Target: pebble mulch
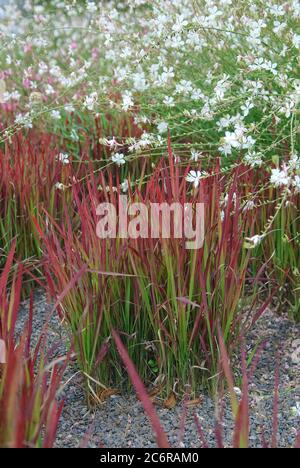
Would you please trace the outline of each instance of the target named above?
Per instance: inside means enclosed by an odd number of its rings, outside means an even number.
[[[280,393],[278,446],[283,447],[291,447],[295,443],[296,433],[300,426],[300,326],[293,323],[286,317],[280,317],[268,310],[255,326],[247,338],[247,345],[250,350],[260,341],[266,339],[267,344],[250,385],[251,429],[250,439],[252,447],[262,447],[262,436],[269,442],[272,432],[272,422],[275,362],[278,355],[280,360]],[[100,407],[93,411],[89,410],[86,403],[80,374],[70,365],[65,378],[68,383],[62,394],[65,401],[64,409],[60,423],[56,443],[57,447],[78,447],[88,439],[88,447],[126,448],[133,447],[155,448],[155,438],[141,404],[134,395],[125,396],[119,395],[111,397]],[[183,409],[181,404],[170,410],[158,407],[157,412],[168,435],[172,447],[184,446],[191,448],[200,446],[199,438],[194,419],[194,413],[197,413],[205,435],[210,446],[215,447],[215,403],[210,397],[204,394],[201,403],[188,409],[186,417],[184,434],[182,430],[182,419]],[[66,347],[66,337],[55,315],[50,322],[48,336],[49,346],[58,343],[54,348],[56,354],[64,354]],[[34,337],[37,338],[50,310],[42,294],[38,294],[35,302],[34,325]],[[224,413],[223,426],[226,446],[230,446],[232,435],[232,422],[229,406]],[[23,324],[26,320],[27,304],[22,306],[17,329],[21,330]],[[299,405],[297,412],[297,401]]]

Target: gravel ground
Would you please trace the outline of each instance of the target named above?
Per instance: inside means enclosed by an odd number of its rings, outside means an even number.
[[[294,324],[285,317],[276,316],[268,310],[246,339],[248,346],[251,350],[259,340],[267,339],[267,345],[250,386],[251,424],[251,446],[260,448],[263,433],[268,442],[272,432],[272,420],[275,364],[278,351],[280,356],[280,398],[279,421],[279,447],[292,447],[296,437],[296,431],[300,426],[300,414],[295,414],[294,408],[298,400],[300,405],[300,326]],[[97,410],[89,411],[85,399],[80,375],[70,366],[65,378],[66,382],[72,377],[63,393],[65,405],[58,432],[57,447],[78,447],[87,434],[90,448],[102,446],[110,448],[142,447],[146,448],[155,447],[155,441],[147,418],[140,403],[134,395],[124,396],[114,396],[109,399]],[[183,408],[181,404],[170,410],[158,407],[157,411],[162,423],[168,434],[170,444],[174,447],[183,446],[191,448],[199,447],[199,439],[194,420],[194,413],[198,414],[203,430],[210,446],[215,446],[214,426],[215,416],[215,403],[209,396],[203,395],[201,404],[189,408],[187,412],[183,437],[181,427]],[[55,343],[55,355],[64,354],[66,337],[62,333],[57,317],[53,317],[50,322],[48,336],[49,346]],[[41,294],[36,296],[34,320],[34,336],[37,337],[50,309]],[[232,422],[228,405],[225,411],[223,425],[225,437],[225,445],[229,447],[232,435]],[[20,330],[27,317],[27,304],[25,303],[21,310],[18,328]]]

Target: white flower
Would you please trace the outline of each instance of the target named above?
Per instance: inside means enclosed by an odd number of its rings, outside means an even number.
[[[132,97],[132,93],[128,91],[125,91],[122,97],[122,109],[126,112],[132,107],[134,106],[134,102]]]
[[[142,114],[141,115],[137,115],[134,117],[134,121],[137,125],[140,124],[146,124],[150,123],[150,120],[146,115]]]
[[[117,149],[118,145],[118,143],[115,137],[114,136],[110,139],[104,139],[103,144],[107,145],[111,150]],[[102,144],[102,141],[101,142]]]
[[[221,141],[221,145],[218,149],[226,155],[230,155],[232,152],[232,148],[236,148],[240,147],[240,143],[238,141],[237,136],[235,132],[232,132],[226,131],[225,136]]]
[[[18,125],[24,126],[25,128],[29,128],[28,129],[33,127],[32,119],[29,113],[25,113],[27,114],[17,114],[16,118],[15,119],[15,123]]]
[[[262,155],[261,153],[257,153],[254,151],[250,151],[245,155],[244,160],[245,163],[250,165],[253,168],[257,166],[257,167],[261,167],[263,163]]]
[[[246,241],[249,242],[252,248],[256,247],[261,244],[262,241],[264,237],[263,235],[254,235],[253,237],[249,238],[247,236]]]
[[[294,101],[290,100],[289,100],[287,101],[286,101],[284,106],[282,108],[281,106],[280,112],[285,115],[286,118],[290,118],[295,108],[296,103]]]
[[[47,84],[45,88],[45,94],[49,96],[53,95],[54,93],[55,95],[55,91],[53,87],[54,86],[52,86],[49,84]]]
[[[300,418],[300,402],[297,401],[294,407],[292,407],[292,412],[294,416]]]
[[[88,110],[93,111],[98,102],[98,96],[97,92],[94,92],[87,96],[86,96],[83,104]]]
[[[300,176],[298,175],[296,175],[293,181],[293,186],[295,187],[296,191],[300,193]]]
[[[240,388],[238,387],[234,387],[233,389],[235,393],[237,396],[241,396],[242,394],[242,392]]]
[[[65,111],[69,113],[75,112],[75,108],[72,104],[68,103],[70,104],[66,104],[64,107]]]
[[[142,73],[137,73],[133,74],[132,78],[133,80],[133,85],[136,90],[140,92],[142,92],[146,90],[149,86],[146,81],[144,74],[144,73],[140,72]]]
[[[300,35],[299,35],[295,33],[292,37],[292,40],[293,44],[296,48],[300,48]]]
[[[166,84],[173,79],[175,75],[174,72],[174,68],[172,67],[168,67],[170,68],[165,67],[160,75],[157,75],[155,82],[158,86],[162,86]],[[156,76],[157,72],[157,68],[156,70],[157,65],[155,64],[150,67],[150,73],[155,76]]]
[[[232,132],[226,131],[225,133],[224,142],[226,146],[229,146],[233,148],[238,148],[240,147],[240,143],[238,139],[238,136],[236,132]]]
[[[58,182],[55,184],[55,188],[59,190],[64,190],[65,188],[64,184]]]
[[[194,88],[191,94],[191,99],[193,100],[200,101],[198,100],[203,100],[205,99],[205,95],[203,93],[200,89]]]
[[[92,13],[98,12],[97,11],[97,4],[96,6],[95,2],[91,1],[93,2],[88,1],[87,4],[87,11],[91,12]]]
[[[199,171],[190,171],[186,178],[186,181],[194,184],[194,187],[197,188],[199,187],[200,182],[202,175],[203,174]]]
[[[168,130],[168,126],[167,122],[163,122],[165,121],[161,122],[157,125],[158,132],[161,134],[166,133]]]
[[[51,117],[55,120],[57,120],[61,119],[61,115],[59,111],[58,110],[54,110],[50,112]]]
[[[193,92],[193,85],[191,81],[187,80],[181,80],[176,86],[176,93],[179,94],[188,95],[188,94]]]
[[[126,163],[125,156],[123,153],[114,153],[116,154],[112,155],[112,161],[119,166],[124,165]]]
[[[220,131],[221,130],[225,128],[228,128],[230,126],[232,121],[230,115],[225,116],[227,117],[222,117],[217,123],[217,125]]]
[[[224,97],[226,92],[230,86],[230,84],[227,80],[227,76],[226,75],[223,79],[219,80],[217,84],[214,89],[215,96],[218,101],[222,100]]]
[[[72,140],[76,142],[79,141],[79,137],[75,129],[72,129],[71,132],[70,136]]]
[[[188,25],[188,21],[185,19],[184,15],[178,15],[176,19],[176,21],[172,28],[173,31],[177,33],[181,31],[183,29]]]
[[[285,15],[285,11],[282,5],[271,5],[270,7],[269,5],[269,10],[272,15],[277,16],[283,16]]]
[[[213,6],[209,6],[208,9],[211,19],[215,19],[217,16],[221,16],[222,15],[222,11],[217,9],[219,8],[218,7],[214,5]]]
[[[278,169],[272,169],[271,178],[270,180],[271,184],[277,187],[289,186],[291,181],[291,179],[289,175],[288,174],[286,169],[282,170]]]
[[[179,49],[183,48],[185,44],[180,34],[178,34],[173,36],[172,36],[166,40],[166,45],[167,47],[171,47],[174,49]]]
[[[241,107],[242,112],[243,110],[243,114],[245,117],[249,115],[250,110],[254,108],[254,104],[250,101],[247,101],[244,106],[243,104]]]
[[[202,157],[202,153],[197,151],[193,149],[191,151],[191,157],[190,159],[195,162],[196,162]]]
[[[58,156],[59,161],[63,163],[61,164],[68,164],[70,163],[69,156],[67,153],[60,153]]]
[[[274,27],[273,30],[275,34],[280,34],[286,27],[287,25],[284,21],[283,23],[279,21],[275,21],[274,23]]]
[[[124,193],[128,192],[129,186],[129,184],[128,180],[125,180],[121,185],[122,192]]]
[[[265,64],[264,68],[269,71],[273,73],[275,75],[279,74],[278,73],[277,68],[278,64],[277,63],[273,63],[270,61],[266,61]]]
[[[295,153],[291,155],[291,158],[289,162],[289,168],[292,170],[300,170],[300,159],[297,153]]]
[[[243,208],[244,213],[245,212],[253,210],[256,206],[254,201],[252,200],[248,200],[245,204]]]
[[[243,125],[236,123],[235,130],[234,132],[225,131],[225,137],[221,141],[221,145],[219,148],[219,150],[226,154],[231,154],[232,149],[247,149],[251,148],[255,144],[255,140],[252,137],[245,134],[247,130]]]
[[[233,154],[232,153],[232,149],[231,145],[227,144],[224,142],[222,142],[221,146],[218,147],[220,148],[218,148],[220,152],[221,152],[226,155],[225,156]]]
[[[164,104],[168,107],[174,107],[175,105],[174,98],[171,96],[166,96],[163,101]]]
[[[2,79],[0,79],[0,103],[3,103],[4,101],[4,95],[6,91],[6,85],[4,80]]]

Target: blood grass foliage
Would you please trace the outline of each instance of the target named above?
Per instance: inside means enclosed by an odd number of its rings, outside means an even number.
[[[160,448],[170,448],[169,444],[168,439],[166,435],[163,430],[158,417],[155,410],[153,403],[149,397],[148,393],[143,384],[128,354],[126,349],[117,333],[112,329],[112,334],[121,358],[126,368],[130,378],[138,396],[142,403],[148,416],[157,439],[157,443]]]
[[[264,247],[265,256],[269,255],[273,255],[274,275],[281,288],[279,296],[280,302],[288,312],[290,316],[299,322],[300,320],[300,273],[299,269],[300,261],[300,220],[299,216],[300,202],[299,195],[286,200],[282,206],[277,208],[279,211],[274,220],[273,227],[271,235],[266,237],[266,244]]]
[[[218,334],[218,339],[220,350],[220,371],[224,375],[231,402],[231,407],[234,424],[232,443],[232,448],[251,448],[250,434],[251,426],[251,415],[249,385],[255,373],[258,364],[262,356],[266,342],[262,343],[253,356],[247,356],[244,342],[242,339],[241,354],[241,370],[242,380],[241,390],[235,383],[237,372],[234,372],[230,360],[220,328]],[[280,445],[278,426],[279,415],[280,369],[279,352],[275,364],[274,385],[273,414],[269,416],[272,420],[272,433],[269,441],[267,441],[264,434],[264,429],[262,432],[261,441],[263,448],[278,448]],[[216,423],[216,438],[219,448],[225,448],[224,439],[222,418]],[[295,443],[295,448],[300,448],[299,439],[300,430],[299,428]],[[200,439],[204,440],[202,436],[203,433],[198,420],[195,416],[199,430]],[[221,398],[223,391],[224,380],[220,380],[222,387],[219,394]],[[208,445],[205,439],[204,444]]]
[[[220,379],[221,387],[217,390],[216,405],[215,444],[218,448],[224,449],[229,444],[225,441],[222,417],[224,413],[224,384],[226,382],[231,404],[231,409],[233,420],[232,441],[229,447],[236,448],[251,448],[250,429],[251,431],[251,415],[249,385],[255,373],[257,365],[262,355],[264,346],[260,346],[255,355],[249,358],[246,353],[244,344],[242,339],[241,358],[241,366],[242,382],[241,395],[237,396],[237,391],[238,387],[235,387],[235,377],[226,348],[220,327],[218,327],[218,340],[220,352],[219,370],[225,379]],[[117,333],[113,330],[112,334],[119,353],[138,396],[148,416],[152,426],[153,431],[156,436],[158,448],[168,447],[168,434],[164,432],[161,425],[151,398],[138,374],[136,369],[125,347]],[[263,448],[278,448],[280,445],[278,430],[280,374],[279,360],[277,361],[274,380],[273,427],[270,441],[265,440],[264,432],[262,432],[262,444]],[[200,448],[210,448],[210,445],[201,426],[200,419],[195,411],[194,416],[195,424],[198,432]],[[182,434],[184,434],[184,426],[186,418],[186,407],[190,396],[187,394],[183,400],[184,407],[180,430],[181,434],[179,438],[180,442],[180,449],[184,444]],[[295,441],[294,448],[300,448],[300,429]]]
[[[4,361],[0,366],[0,447],[16,448],[35,447],[51,448],[55,440],[57,427],[64,402],[57,403],[56,396],[60,386],[63,373],[67,362],[50,362],[45,347],[45,341],[42,335],[36,346],[31,346],[33,310],[33,300],[31,296],[28,321],[17,340],[16,335],[16,323],[18,316],[21,294],[23,268],[21,264],[13,266],[15,243],[10,252],[0,280],[0,338],[4,352],[0,362]],[[11,268],[14,272],[12,284],[8,288],[8,278]]]
[[[55,184],[60,183],[64,184],[69,183],[69,168],[61,162],[52,137],[48,135],[37,135],[33,133],[26,137],[20,133],[12,138],[11,143],[5,143],[4,147],[0,149],[0,252],[1,256],[0,261],[2,265],[9,250],[12,240],[16,238],[16,254],[20,260],[32,260],[40,257],[41,251],[38,239],[34,235],[34,226],[32,220],[33,216],[38,216],[44,207],[56,220],[60,215],[60,192]],[[67,200],[66,194],[63,199]]]
[[[277,283],[277,290],[276,294],[277,302],[277,307],[279,311],[286,310],[292,319],[300,322],[300,273],[299,269],[300,261],[300,219],[299,215],[300,203],[300,196],[287,190],[276,189],[265,184],[261,183],[263,188],[257,197],[257,203],[259,206],[259,216],[256,217],[256,232],[261,234],[262,240],[260,244],[256,249],[257,266],[259,269],[262,263],[266,262],[266,272],[270,281]]]
[[[45,212],[58,223],[63,219],[62,206],[62,197],[65,205],[72,206],[71,191],[66,189],[71,186],[73,180],[80,180],[83,185],[90,172],[96,172],[109,164],[110,153],[108,149],[99,143],[98,135],[102,135],[104,131],[96,119],[94,136],[83,135],[79,142],[73,142],[71,153],[67,138],[61,140],[50,134],[42,133],[37,129],[26,132],[20,132],[16,134],[0,146],[0,269],[4,265],[12,240],[16,239],[16,254],[20,260],[31,262],[41,258],[41,246],[38,238],[35,234],[33,219],[42,216],[46,221]],[[137,131],[133,122],[128,122],[123,118],[118,128],[125,136]],[[138,161],[132,171],[132,176],[139,174],[146,169]]]
[[[73,331],[80,366],[87,379],[87,391],[96,401],[104,388],[125,385],[127,380],[115,346],[111,342],[112,329],[117,330],[124,340],[130,356],[144,382],[157,384],[166,395],[176,386],[181,391],[188,383],[195,392],[201,383],[214,385],[214,377],[218,370],[219,353],[217,339],[217,324],[220,323],[228,350],[232,350],[246,324],[242,323],[243,293],[251,252],[243,248],[244,233],[253,234],[254,213],[243,213],[240,190],[243,186],[243,168],[237,168],[229,175],[224,176],[218,164],[205,177],[198,191],[187,186],[186,177],[189,169],[182,169],[169,150],[169,158],[161,160],[151,177],[129,192],[130,201],[145,203],[148,207],[150,203],[205,203],[205,244],[200,250],[186,250],[185,239],[99,239],[96,234],[97,217],[96,208],[100,202],[110,202],[117,207],[120,193],[118,176],[111,171],[96,178],[92,173],[85,189],[78,183],[73,183],[72,194],[75,209],[71,212],[64,206],[64,224],[60,225],[50,218],[51,230],[37,220],[36,226],[45,248],[45,273],[50,294],[56,301],[79,271],[83,272],[61,302],[60,312]],[[254,284],[252,290],[254,299],[257,292]]]

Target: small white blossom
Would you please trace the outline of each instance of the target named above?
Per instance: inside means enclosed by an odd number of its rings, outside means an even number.
[[[242,395],[242,392],[240,388],[238,387],[234,387],[233,389],[235,393],[238,397]]]
[[[163,122],[165,121],[161,122],[157,125],[158,132],[161,134],[166,133],[168,130],[168,126],[167,122]]]
[[[254,201],[252,200],[248,200],[245,204],[243,208],[244,213],[245,212],[253,210],[256,206]]]
[[[50,114],[53,119],[55,120],[59,120],[61,119],[61,115],[59,111],[57,110],[52,110]]]
[[[66,104],[64,107],[65,111],[69,113],[75,112],[75,107],[71,104]]]
[[[119,166],[124,165],[126,163],[125,156],[123,153],[114,153],[116,154],[112,155],[112,161]]]
[[[123,193],[127,193],[129,188],[129,184],[128,180],[126,180],[121,184],[121,188]]]
[[[196,162],[202,157],[202,153],[193,149],[191,151],[191,158],[190,158],[192,161]]]
[[[292,40],[294,47],[299,48],[300,48],[300,35],[295,33],[294,35],[293,33]]]
[[[65,188],[64,184],[63,184],[59,182],[58,181],[55,185],[55,188],[58,190],[64,190]]]
[[[95,2],[91,1],[88,1],[87,4],[87,11],[91,12],[92,13],[98,12],[97,11],[97,4],[96,6]]]
[[[193,183],[194,187],[197,188],[199,187],[200,183],[200,182],[202,175],[201,171],[190,171],[186,178],[186,181],[192,183]]]
[[[29,129],[33,127],[33,124],[32,119],[29,113],[25,113],[27,114],[17,114],[16,118],[15,119],[15,123]]]
[[[291,179],[289,175],[288,174],[286,169],[282,170],[281,170],[277,168],[276,169],[272,169],[271,178],[270,180],[271,184],[277,187],[289,186]]]
[[[88,110],[93,111],[95,107],[98,103],[98,96],[97,92],[94,92],[87,96],[86,96],[83,104]]]
[[[246,239],[246,241],[250,243],[251,247],[256,247],[261,244],[262,241],[264,237],[263,235],[254,235],[254,236],[249,238],[248,236]]]
[[[61,163],[62,161],[62,164],[66,165],[70,163],[69,156],[67,153],[61,153],[58,155],[58,159]]]
[[[70,135],[70,136],[72,140],[73,141],[78,142],[79,140],[79,136],[75,129],[72,129]]]
[[[183,15],[178,15],[174,24],[172,28],[173,31],[177,33],[179,32],[183,29],[188,25],[188,22]]]
[[[132,75],[133,85],[136,91],[142,92],[146,90],[149,86],[145,78],[144,73],[140,72],[141,73],[136,73]]]
[[[261,167],[263,164],[263,158],[262,160],[263,155],[261,153],[257,153],[254,151],[250,151],[245,155],[244,160],[245,163],[250,165],[252,168],[257,167]]]
[[[242,107],[241,105],[241,109],[243,113],[243,114],[245,117],[249,115],[250,110],[254,108],[254,104],[250,101],[247,101]]]
[[[293,186],[294,186],[297,193],[300,193],[300,176],[298,175],[296,175],[293,181]]]
[[[174,98],[171,96],[166,96],[163,101],[164,104],[168,107],[174,107],[175,105]]]
[[[300,402],[297,401],[294,407],[292,407],[292,412],[294,416],[300,418]]]
[[[126,112],[132,107],[134,106],[134,102],[132,97],[132,93],[128,91],[127,91],[123,94],[122,99],[122,109]]]
[[[296,104],[294,101],[290,100],[289,100],[287,101],[286,101],[284,106],[282,108],[281,106],[280,112],[285,115],[286,118],[290,118],[295,108]]]

